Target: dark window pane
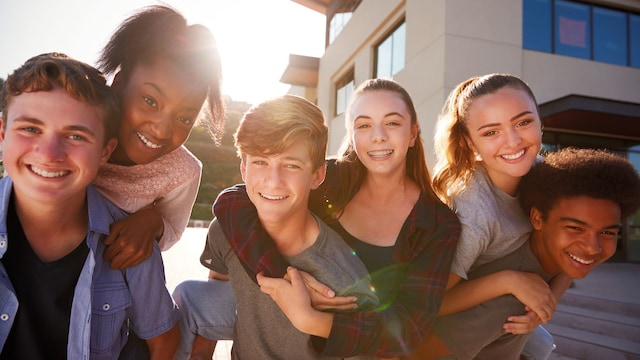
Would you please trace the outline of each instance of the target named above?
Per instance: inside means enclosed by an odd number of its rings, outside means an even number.
[[[619,11],[597,7],[593,7],[593,34],[594,40],[593,44],[594,50],[594,60],[621,65],[627,65],[627,28],[626,13]]]
[[[523,48],[533,50],[547,52],[552,52],[552,25],[551,0],[523,0]]]
[[[393,32],[392,37],[393,41],[392,46],[392,54],[391,75],[395,75],[399,71],[404,68],[405,63],[406,35],[406,26],[404,22],[401,26],[400,26]]]

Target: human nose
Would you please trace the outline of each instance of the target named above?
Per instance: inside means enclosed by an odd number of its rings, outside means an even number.
[[[371,140],[375,142],[384,141],[387,139],[386,130],[382,124],[377,124],[372,127]]]
[[[159,114],[154,118],[152,122],[151,129],[153,136],[159,139],[163,139],[170,138],[173,133],[173,123],[171,115],[167,115]]]
[[[583,246],[587,253],[591,255],[594,255],[599,253],[602,252],[602,247],[600,241],[599,233],[588,233],[583,240]]]
[[[510,129],[507,133],[507,145],[510,147],[514,147],[520,144],[522,139],[522,138],[519,132],[515,129]]]
[[[43,137],[39,143],[37,147],[37,151],[42,157],[45,161],[54,162],[63,160],[66,154],[64,142],[56,136],[51,136],[47,137]]]
[[[267,175],[267,183],[272,186],[278,186],[282,181],[282,175],[280,167],[276,166],[272,166],[268,168]]]

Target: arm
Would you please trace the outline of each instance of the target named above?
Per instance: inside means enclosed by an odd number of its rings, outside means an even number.
[[[107,248],[104,255],[105,260],[109,261],[112,268],[121,270],[138,264],[150,256],[153,243],[158,242],[162,251],[167,250],[180,239],[188,223],[193,205],[195,201],[201,178],[201,166],[195,164],[188,168],[191,172],[182,176],[185,180],[166,194],[159,194],[159,199],[152,204],[141,209],[127,217],[112,224],[110,228],[110,235],[105,241]]]
[[[106,248],[104,255],[104,259],[110,262],[111,269],[118,269],[123,270],[128,267],[134,266],[146,259],[151,255],[154,243],[159,239],[163,232],[164,227],[162,217],[156,210],[153,205],[151,205],[142,209],[137,212],[111,224],[109,236],[104,241]]]
[[[539,276],[532,273],[505,270],[483,276],[473,280],[461,281],[446,292],[438,315],[441,316],[465,310],[489,300],[503,295],[512,294],[524,304],[530,307],[545,322],[549,320],[555,310],[555,299],[547,283]]]
[[[180,337],[179,327],[177,323],[172,329],[151,339],[147,339],[146,343],[148,346],[151,360],[172,360],[179,346]]]

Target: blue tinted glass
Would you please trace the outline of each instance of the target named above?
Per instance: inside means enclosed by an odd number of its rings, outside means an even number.
[[[635,67],[640,68],[640,16],[631,14],[630,17],[630,48],[631,66]]]
[[[555,53],[579,58],[590,59],[590,45],[591,41],[590,34],[590,27],[589,6],[568,1],[557,0],[555,4],[555,34],[554,38],[555,44]]]
[[[593,40],[594,60],[621,65],[627,65],[627,28],[626,13],[619,11],[597,7],[593,7]]]
[[[394,32],[392,36],[393,40],[392,53],[392,63],[391,74],[394,75],[399,71],[404,68],[405,63],[406,41],[406,26],[404,22],[402,25],[397,28]]]
[[[551,0],[523,0],[523,48],[533,50],[547,52],[552,52],[552,27]]]

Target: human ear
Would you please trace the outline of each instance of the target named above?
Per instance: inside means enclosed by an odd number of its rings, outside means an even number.
[[[311,188],[313,190],[317,189],[320,185],[324,182],[326,174],[326,163],[325,163],[319,167],[314,173],[314,179]]]
[[[103,147],[102,154],[100,160],[100,164],[105,164],[108,160],[115,149],[117,145],[118,141],[117,138],[112,138],[105,143]]]
[[[242,180],[246,183],[246,160],[244,156],[241,159],[240,168]]]
[[[542,228],[543,220],[543,216],[541,212],[536,208],[532,207],[530,211],[530,221],[533,228],[533,229],[537,230],[541,230]]]
[[[411,130],[411,137],[409,145],[409,147],[411,147],[415,146],[415,141],[416,143],[417,136],[419,136],[419,125],[416,123],[412,125]]]

